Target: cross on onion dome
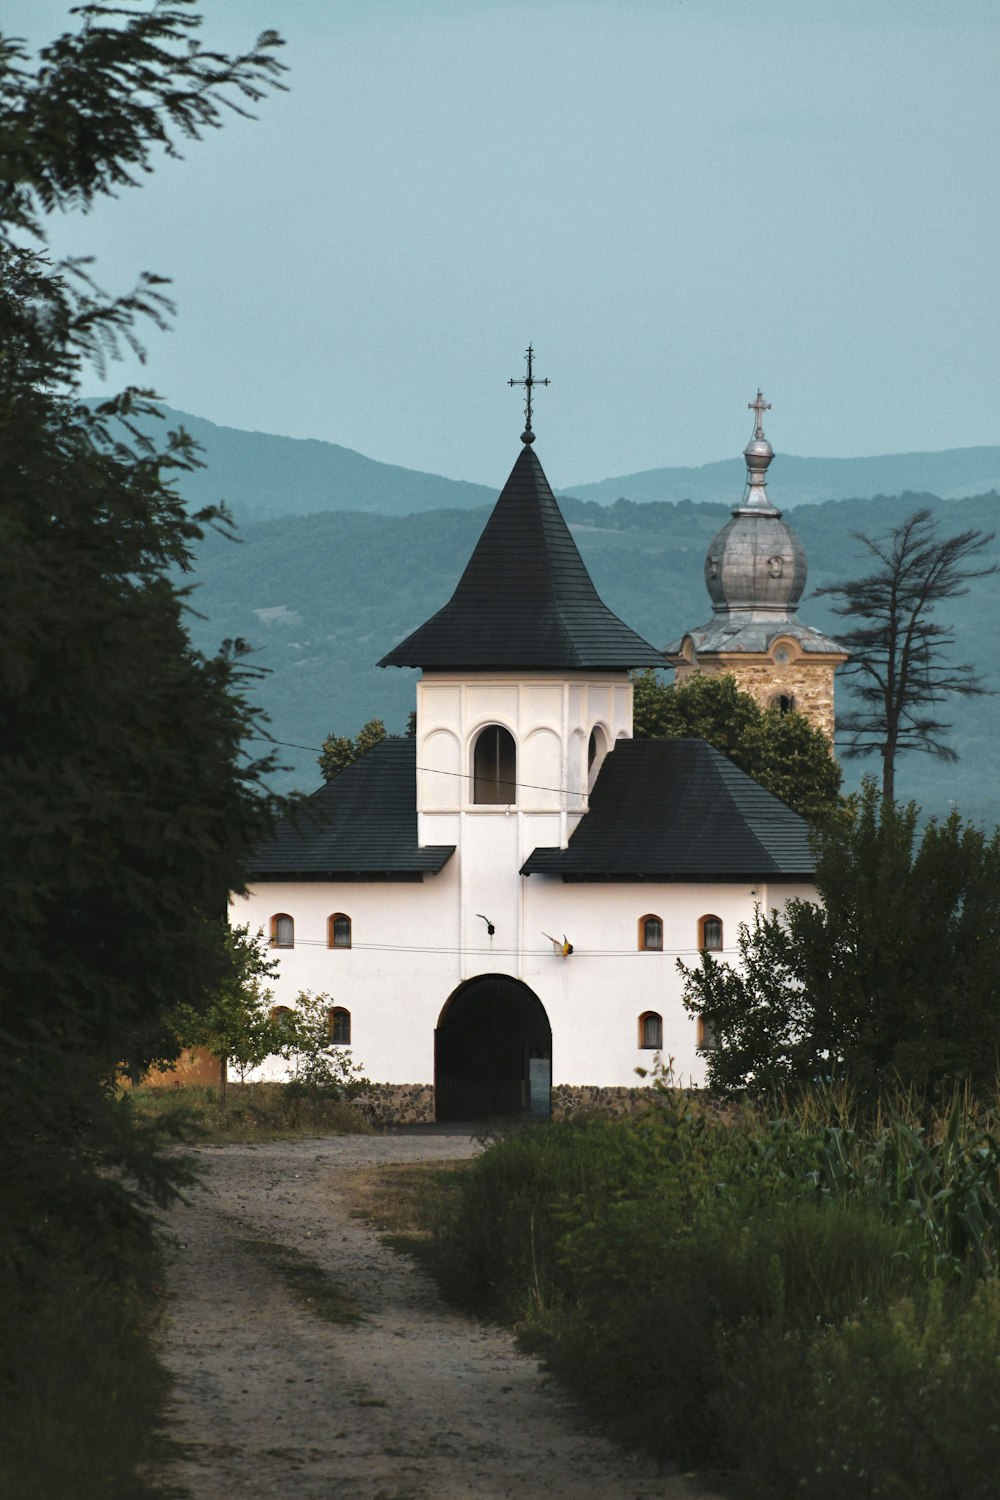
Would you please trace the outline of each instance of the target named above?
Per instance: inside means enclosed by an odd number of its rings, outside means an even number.
[[[755,401],[747,404],[749,409],[754,410],[756,414],[756,421],[754,434],[754,438],[762,438],[764,435],[761,423],[763,412],[771,409],[771,403],[766,402],[763,397],[759,387]]]

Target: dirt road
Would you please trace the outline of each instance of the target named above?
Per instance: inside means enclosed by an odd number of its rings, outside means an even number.
[[[207,1188],[171,1213],[168,1227],[178,1241],[171,1258],[172,1306],[167,1359],[177,1378],[176,1433],[186,1455],[170,1477],[188,1487],[193,1500],[354,1500],[633,1500],[693,1500],[700,1492],[682,1477],[659,1474],[651,1461],[624,1456],[587,1430],[580,1416],[503,1331],[480,1325],[446,1308],[429,1279],[412,1261],[389,1250],[351,1211],[346,1176],[361,1166],[468,1156],[475,1149],[466,1134],[429,1133],[310,1140],[198,1150]],[[281,1245],[292,1252],[295,1266],[320,1265],[360,1315],[354,1322],[329,1322],[291,1292],[281,1268]]]

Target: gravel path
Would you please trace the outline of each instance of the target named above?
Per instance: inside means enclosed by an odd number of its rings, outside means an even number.
[[[366,1225],[352,1216],[344,1177],[358,1167],[469,1156],[476,1149],[467,1135],[442,1131],[198,1149],[207,1187],[170,1213],[167,1226],[178,1242],[171,1259],[172,1311],[166,1358],[178,1380],[173,1416],[185,1456],[171,1476],[199,1500],[332,1500],[332,1496],[374,1500],[639,1500],[707,1500],[688,1480],[658,1472],[650,1460],[623,1455],[587,1429],[573,1407],[543,1376],[536,1361],[517,1352],[509,1335],[450,1311],[416,1263],[385,1248]],[[363,1312],[363,1320],[348,1325],[325,1322],[292,1296],[266,1256],[247,1242],[274,1241],[309,1255]]]

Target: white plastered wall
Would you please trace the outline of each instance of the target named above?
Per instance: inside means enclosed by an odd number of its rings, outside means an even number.
[[[325,993],[352,1012],[352,1053],[372,1079],[389,1083],[433,1083],[433,1033],[443,1006],[463,979],[499,972],[522,978],[544,1005],[553,1033],[552,1083],[632,1086],[636,1067],[652,1065],[653,1054],[639,1046],[639,1016],[651,1010],[663,1017],[663,1061],[671,1057],[678,1082],[701,1085],[706,1071],[697,1049],[697,1024],[682,1005],[683,980],[676,961],[697,965],[699,920],[709,914],[723,921],[724,958],[735,958],[739,923],[752,921],[755,906],[782,908],[789,896],[812,897],[811,886],[724,884],[566,884],[550,877],[507,875],[520,916],[517,945],[506,926],[508,908],[484,909],[497,929],[492,939],[480,920],[460,943],[458,854],[437,875],[416,883],[299,884],[277,883],[261,886],[233,903],[233,920],[268,930],[270,918],[281,910],[295,919],[295,949],[276,951],[282,970],[275,987],[275,1004],[291,1004],[301,988]],[[327,948],[327,917],[337,910],[352,916],[352,949]],[[640,950],[639,920],[650,913],[663,920],[663,951]],[[568,938],[575,950],[567,959],[557,955],[544,934]],[[267,1076],[283,1076],[284,1065],[276,1062],[265,1069]]]
[[[417,808],[420,845],[455,845],[456,851],[437,875],[409,882],[270,883],[233,902],[232,920],[268,932],[272,916],[284,911],[295,921],[295,948],[275,951],[281,965],[273,1003],[291,1005],[300,989],[324,994],[351,1012],[352,1054],[374,1081],[389,1083],[433,1083],[434,1031],[444,1005],[461,982],[478,976],[499,973],[522,979],[544,1005],[553,1033],[552,1083],[628,1086],[637,1083],[635,1068],[652,1064],[653,1054],[639,1046],[639,1016],[651,1010],[663,1017],[663,1059],[672,1058],[676,1078],[686,1084],[704,1082],[704,1059],[697,1053],[697,1022],[684,1011],[677,958],[696,965],[699,919],[710,914],[723,920],[724,957],[735,957],[738,924],[752,921],[755,906],[781,909],[790,895],[812,896],[812,887],[738,884],[565,884],[559,879],[517,873],[536,846],[565,846],[587,807],[589,740],[595,727],[609,753],[632,729],[632,685],[625,673],[563,675],[484,673],[471,679],[452,674],[426,674],[417,687]],[[518,750],[516,803],[510,807],[476,805],[472,799],[472,755],[477,734],[488,724],[500,724],[512,733]],[[650,913],[664,921],[663,952],[639,950],[639,920]],[[337,911],[351,916],[352,948],[327,947],[327,918]],[[571,957],[557,956],[546,934],[573,943]],[[283,1077],[287,1067],[275,1058],[263,1069],[264,1076]]]
[[[567,959],[558,959],[544,941],[523,976],[546,1006],[553,1029],[553,1083],[635,1084],[635,1067],[650,1067],[653,1054],[640,1047],[639,1017],[650,1011],[662,1016],[664,1063],[671,1059],[677,1083],[700,1086],[705,1080],[705,1059],[697,1050],[697,1019],[689,1015],[681,1001],[685,982],[677,960],[692,968],[699,964],[700,919],[711,915],[723,921],[723,949],[716,958],[736,961],[739,924],[752,923],[756,905],[778,904],[780,910],[789,896],[814,897],[812,886],[774,888],[746,883],[569,883],[536,874],[527,880],[528,921],[537,931],[565,935],[575,950]],[[663,924],[663,951],[642,951],[639,924],[648,915],[658,916]]]

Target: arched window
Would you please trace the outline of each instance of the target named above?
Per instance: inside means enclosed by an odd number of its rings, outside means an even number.
[[[474,777],[473,799],[476,804],[509,805],[516,803],[516,748],[514,738],[508,730],[499,725],[488,725],[479,734],[475,742],[473,767]]]
[[[717,1040],[715,1030],[711,1022],[699,1015],[697,1023],[697,1045],[700,1051],[711,1051],[717,1047]]]
[[[653,951],[663,951],[663,923],[661,918],[654,914],[647,914],[639,919],[638,928],[638,945],[640,950]]]
[[[588,790],[592,790],[598,774],[608,751],[608,742],[604,730],[599,726],[595,726],[590,734],[588,746]]]
[[[795,699],[793,695],[787,694],[779,694],[772,697],[771,702],[771,706],[776,708],[783,714],[793,711],[795,708]]]
[[[349,1010],[338,1006],[329,1010],[328,1015],[330,1040],[334,1045],[350,1045],[351,1039],[351,1015]]]
[[[289,914],[279,913],[272,916],[270,920],[270,946],[281,948],[292,948],[294,944],[294,920]]]
[[[352,944],[352,925],[351,918],[345,914],[337,912],[328,917],[328,947],[335,948],[350,948]]]
[[[270,1010],[270,1020],[281,1030],[287,1033],[291,1031],[294,1013],[288,1006],[276,1006]]]
[[[663,1040],[662,1018],[657,1012],[646,1012],[638,1017],[639,1048],[649,1050],[662,1050]]]
[[[699,932],[698,945],[700,949],[711,951],[721,951],[723,947],[723,925],[721,919],[713,915],[706,915],[699,919]]]

